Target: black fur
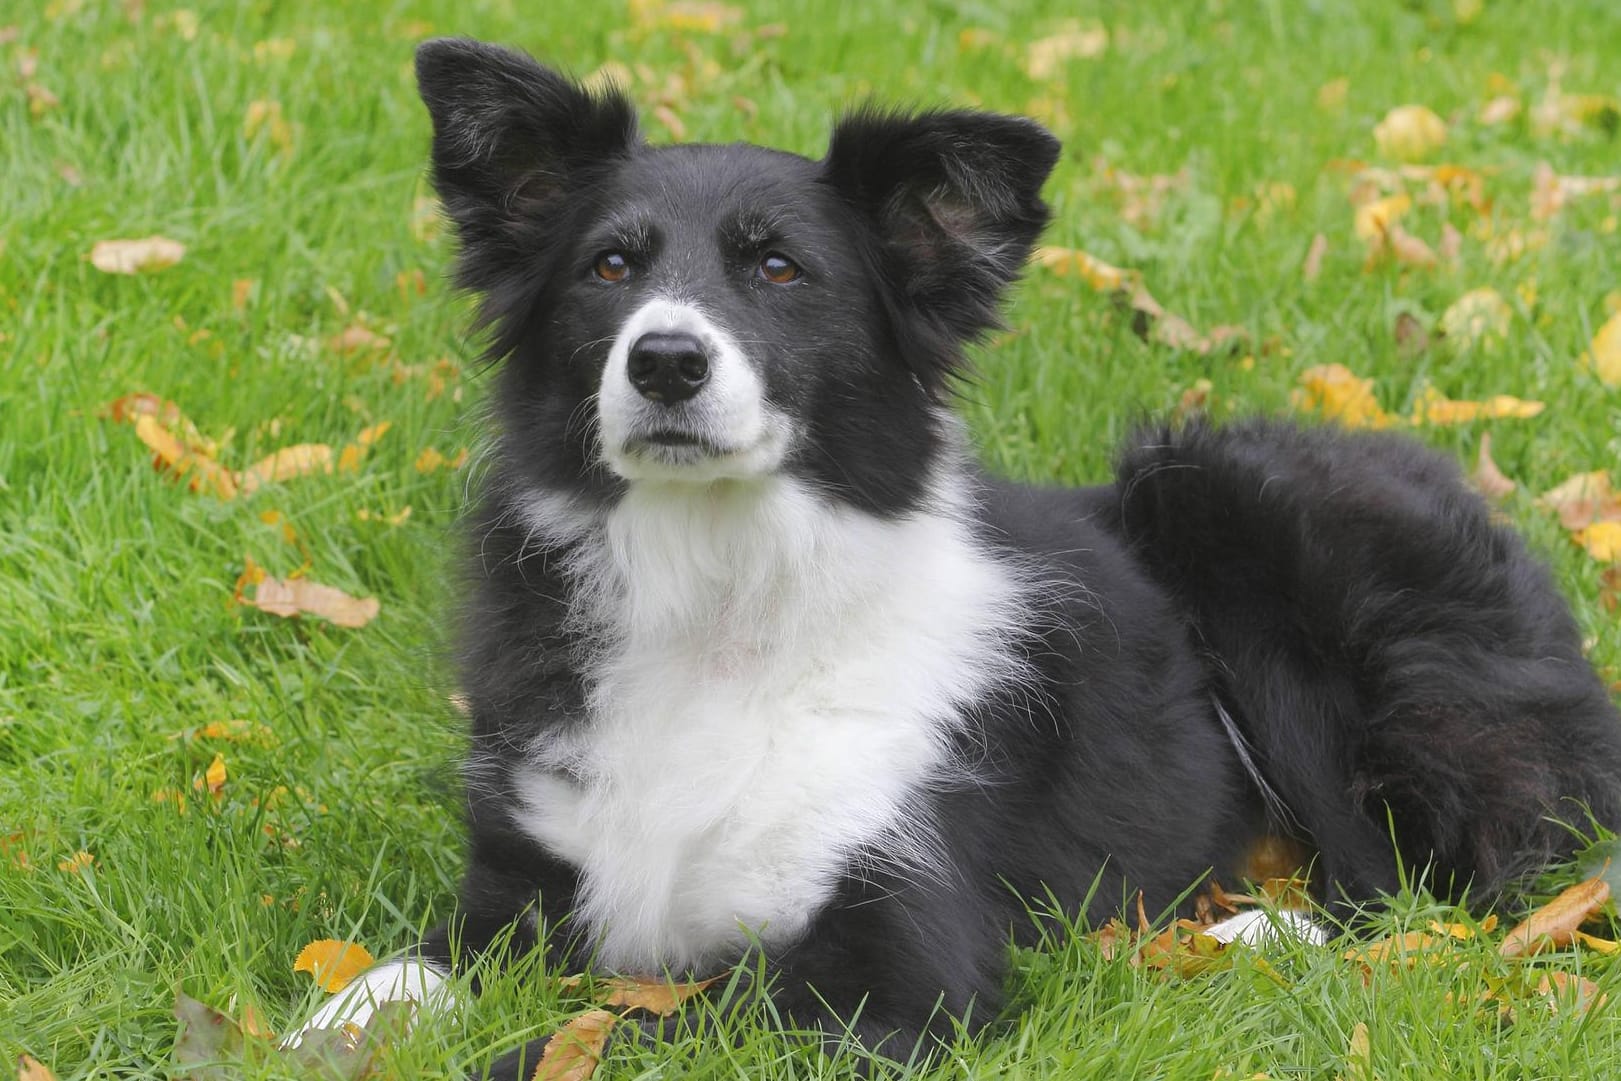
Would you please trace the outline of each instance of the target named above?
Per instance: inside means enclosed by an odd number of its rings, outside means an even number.
[[[586,724],[585,643],[572,623],[568,543],[540,544],[515,510],[528,491],[562,493],[584,508],[613,506],[627,486],[599,463],[590,406],[614,332],[649,287],[677,278],[753,342],[769,401],[802,424],[802,437],[782,469],[836,504],[890,520],[918,511],[937,469],[963,468],[983,544],[1049,583],[1028,617],[1023,648],[1037,676],[990,693],[971,710],[957,751],[985,782],[923,794],[951,869],[947,887],[890,869],[881,852],[858,854],[839,889],[798,939],[766,956],[774,1001],[788,1020],[839,1035],[848,1021],[863,1045],[902,1055],[965,1015],[983,1023],[1001,1003],[1008,939],[1037,933],[1026,907],[1054,900],[1070,915],[1102,919],[1141,892],[1150,913],[1169,907],[1207,873],[1233,882],[1251,841],[1292,826],[1319,852],[1314,885],[1328,902],[1372,903],[1397,885],[1398,855],[1442,893],[1489,897],[1572,846],[1559,821],[1621,825],[1621,726],[1545,570],[1463,485],[1454,466],[1409,440],[1268,422],[1146,431],[1126,446],[1114,484],[1080,491],[1013,486],[955,465],[936,405],[969,340],[996,323],[998,304],[1048,218],[1039,191],[1058,144],[1033,122],[974,113],[858,113],[838,124],[823,162],[749,146],[645,147],[622,95],[593,96],[521,55],[468,41],[434,41],[419,50],[418,77],[435,125],[433,174],[461,242],[460,283],[482,294],[493,358],[503,361],[495,471],[470,525],[477,544],[460,675],[474,715],[468,789],[470,856],[458,920],[423,946],[441,964],[468,959],[511,931],[515,951],[544,947],[553,967],[587,963],[588,930],[571,922],[578,872],[519,829],[510,816],[527,743],[539,731]],[[767,247],[788,252],[805,270],[791,289],[764,288],[741,271]],[[1270,811],[1220,721],[1225,710],[1287,812]],[[635,278],[609,290],[587,270],[607,248],[627,252]],[[519,1076],[515,1054],[496,1073]]]

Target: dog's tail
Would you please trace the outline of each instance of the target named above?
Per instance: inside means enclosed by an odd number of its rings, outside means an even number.
[[[1512,531],[1495,523],[1453,463],[1406,438],[1255,421],[1217,428],[1198,424],[1140,432],[1119,460],[1115,527],[1181,604],[1210,658],[1218,696],[1253,754],[1255,768],[1321,852],[1314,878],[1329,901],[1365,902],[1397,886],[1397,856],[1439,894],[1489,900],[1511,882],[1573,849],[1576,829],[1621,827],[1621,718],[1582,652],[1578,629],[1548,573]]]

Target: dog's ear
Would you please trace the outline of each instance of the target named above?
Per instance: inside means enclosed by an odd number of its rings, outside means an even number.
[[[508,262],[525,254],[512,249],[533,222],[600,171],[626,155],[638,142],[636,115],[632,104],[617,90],[595,95],[522,53],[471,40],[445,38],[425,42],[416,49],[417,85],[433,121],[433,181],[463,244],[463,285],[484,289]]]
[[[943,111],[909,115],[864,109],[842,119],[835,128],[823,166],[825,179],[876,226],[882,269],[902,301],[941,341],[924,368],[951,368],[962,343],[997,325],[1000,295],[1018,275],[1050,213],[1039,192],[1059,153],[1059,141],[1035,121],[1015,117],[967,111]]]

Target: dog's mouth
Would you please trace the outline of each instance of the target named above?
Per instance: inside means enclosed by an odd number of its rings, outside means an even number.
[[[725,447],[702,435],[688,431],[670,428],[661,428],[633,436],[625,440],[624,448],[629,453],[673,463],[725,456],[733,452],[732,448]]]

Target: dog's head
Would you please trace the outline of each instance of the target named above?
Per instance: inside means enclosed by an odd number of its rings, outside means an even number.
[[[745,144],[650,147],[639,138],[633,106],[618,92],[594,94],[519,53],[463,39],[421,45],[416,59],[420,90],[432,116],[434,180],[461,242],[458,282],[481,295],[493,355],[506,361],[500,408],[504,458],[532,485],[592,499],[611,499],[628,484],[745,481],[787,472],[840,499],[879,513],[903,512],[918,501],[942,437],[940,403],[965,343],[996,324],[1000,294],[1018,274],[1048,215],[1039,190],[1059,151],[1055,138],[1030,120],[973,112],[855,113],[838,122],[822,161]]]

